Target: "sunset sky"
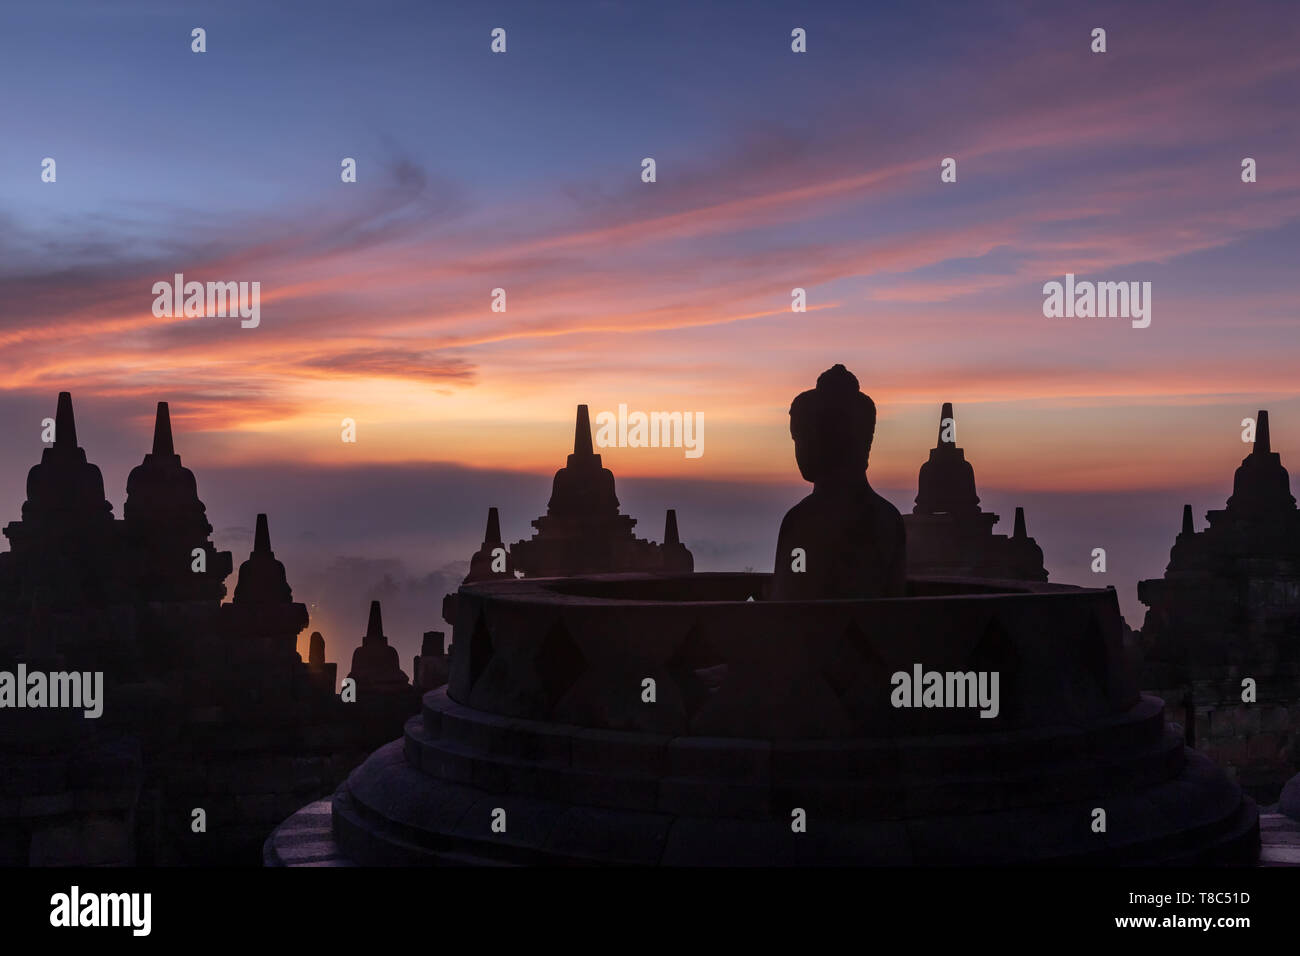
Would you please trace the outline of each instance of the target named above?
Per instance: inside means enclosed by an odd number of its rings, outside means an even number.
[[[671,449],[603,449],[640,534],[660,539],[664,506],[675,506],[700,569],[770,568],[779,516],[801,493],[788,434],[788,402],[834,362],[846,363],[881,409],[870,477],[903,510],[911,510],[917,468],[934,442],[940,402],[951,401],[986,505],[1004,515],[1023,503],[1055,579],[1088,584],[1087,551],[1115,542],[1112,575],[1131,625],[1140,626],[1133,582],[1162,572],[1183,502],[1221,508],[1242,455],[1240,419],[1268,407],[1284,465],[1300,464],[1300,323],[1298,319],[1300,6],[1293,3],[530,3],[48,3],[0,12],[0,524],[19,516],[26,470],[40,457],[40,426],[62,388],[74,392],[80,436],[120,516],[126,471],[146,453],[156,400],[169,400],[179,451],[196,474],[220,543],[246,558],[254,513],[265,510],[299,600],[317,591],[332,660],[359,641],[367,596],[394,584],[404,667],[421,630],[439,626],[433,601],[478,544],[486,505],[499,504],[508,540],[527,536],[571,440],[574,406],[701,412],[706,423],[702,457]],[[1070,271],[1081,279],[1152,282],[1152,325],[1135,330],[1126,319],[1045,319],[1042,286]],[[180,271],[188,280],[261,282],[261,326],[243,330],[237,318],[154,318],[152,285]],[[489,52],[491,28],[507,29],[507,53]],[[340,182],[341,158],[357,159],[358,183]],[[1107,53],[1089,52],[1093,27],[1107,29]],[[792,28],[807,29],[807,54],[790,52]],[[957,183],[940,183],[942,158],[957,159]],[[1258,183],[1241,182],[1242,157],[1258,161]],[[794,286],[807,289],[809,311],[790,312]],[[357,444],[339,441],[343,417],[357,421]],[[194,26],[207,29],[207,53],[190,52]],[[41,182],[42,158],[57,160],[57,183]],[[642,158],[656,159],[657,183],[641,182]],[[493,288],[507,290],[507,312],[490,311]]]

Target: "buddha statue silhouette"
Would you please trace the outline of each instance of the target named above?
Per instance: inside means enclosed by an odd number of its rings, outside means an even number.
[[[865,474],[876,421],[876,407],[870,398],[859,390],[858,379],[840,363],[819,375],[815,389],[798,394],[790,407],[790,427],[800,474],[813,485],[813,491],[787,512],[779,532],[771,600],[853,599],[903,596],[905,587],[905,528],[899,511],[872,489]]]

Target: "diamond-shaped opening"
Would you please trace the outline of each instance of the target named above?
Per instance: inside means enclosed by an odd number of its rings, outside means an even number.
[[[680,689],[687,714],[692,716],[717,689],[726,678],[727,664],[711,645],[697,621],[665,665]]]
[[[988,623],[980,640],[973,649],[968,660],[967,668],[979,672],[999,672],[1000,717],[1013,718],[1018,712],[1021,704],[1020,657],[1016,644],[997,618],[993,616]]]
[[[573,685],[585,669],[585,660],[579,648],[561,622],[556,622],[550,629],[538,648],[535,660],[535,669],[541,684],[542,691],[549,705],[553,706]]]
[[[888,704],[891,684],[889,671],[873,645],[855,621],[845,627],[843,636],[821,673],[822,678],[829,684],[852,721],[865,733],[881,732],[887,725],[891,716],[891,709]]]

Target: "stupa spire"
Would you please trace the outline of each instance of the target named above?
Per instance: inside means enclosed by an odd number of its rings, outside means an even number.
[[[160,400],[157,405],[156,420],[153,441],[152,454],[158,456],[175,454],[172,435],[168,403]]]
[[[272,551],[269,539],[269,531],[267,517],[266,513],[259,513],[256,520],[255,539],[253,551],[254,554],[272,554]]]
[[[470,558],[470,569],[462,584],[497,577],[513,577],[513,566],[501,536],[498,507],[489,507],[483,541],[480,547]]]
[[[55,447],[74,447],[78,445],[72,401],[70,392],[59,392],[58,397],[55,424]]]
[[[381,611],[381,606],[379,600],[373,600],[370,605],[367,631],[362,643],[370,643],[375,642],[386,643],[383,631]]]
[[[936,447],[940,448],[944,448],[945,446],[956,447],[955,434],[955,419],[953,413],[953,406],[951,402],[946,402],[942,404]],[[949,420],[953,420],[953,441],[945,441],[943,437],[944,429],[944,423]]]
[[[1191,504],[1184,504],[1182,516],[1182,526],[1181,530],[1183,534],[1194,534],[1193,514]]]
[[[1261,410],[1257,412],[1256,432],[1253,452],[1260,454],[1267,454],[1271,452],[1271,444],[1268,415],[1268,410]]]
[[[309,659],[308,663],[314,665],[325,665],[325,645],[323,636],[319,631],[315,631],[310,635],[309,642]]]
[[[1015,510],[1013,539],[1023,539],[1027,538],[1025,516],[1023,507],[1017,506]]]
[[[577,406],[573,456],[584,458],[591,457],[593,453],[593,446],[588,407],[585,403]]]
[[[664,538],[664,545],[671,545],[675,546],[680,544],[676,513],[675,509],[668,509],[666,515]]]

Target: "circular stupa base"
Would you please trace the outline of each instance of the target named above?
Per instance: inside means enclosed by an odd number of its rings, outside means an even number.
[[[1125,660],[1115,592],[1040,584],[938,580],[910,582],[907,598],[866,601],[775,602],[763,601],[768,575],[700,575],[675,577],[640,575],[484,583],[461,588],[450,685],[428,693],[400,739],[382,748],[352,773],[333,799],[333,836],[344,859],[361,864],[899,865],[1096,863],[1121,864],[1252,863],[1260,850],[1257,809],[1226,776],[1164,725],[1162,701],[1138,693]],[[966,675],[936,701],[923,701],[919,687],[930,673]],[[916,681],[915,696],[897,694],[901,674]],[[953,700],[959,683],[970,697]]]
[[[423,714],[408,722],[404,738],[380,749],[352,774],[333,799],[334,836],[343,857],[359,865],[510,864],[740,865],[1034,863],[1252,863],[1259,849],[1255,806],[1208,761],[1161,727],[1162,702],[1145,696],[1124,720],[1092,737],[1013,734],[978,745],[959,739],[788,741],[658,736],[504,718],[457,705],[443,688],[425,695]],[[1092,829],[1096,808],[1106,810],[1106,831]],[[804,810],[807,831],[794,832],[792,813]]]

